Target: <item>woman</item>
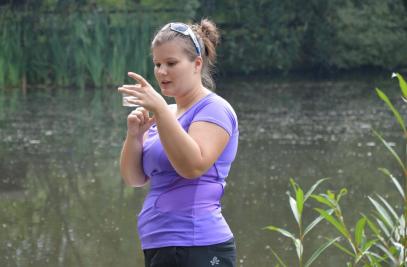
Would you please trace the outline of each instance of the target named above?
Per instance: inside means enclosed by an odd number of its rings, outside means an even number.
[[[229,170],[237,152],[238,138],[238,126],[236,114],[227,101],[211,91],[214,86],[211,76],[211,71],[216,58],[215,48],[218,43],[219,35],[216,27],[210,20],[204,20],[199,24],[190,26],[182,23],[171,23],[166,25],[156,34],[151,46],[154,65],[154,73],[163,95],[174,98],[176,104],[168,105],[162,96],[141,76],[131,72],[127,74],[136,81],[137,85],[124,85],[117,90],[122,93],[126,93],[137,98],[129,102],[141,106],[129,114],[127,121],[128,128],[120,159],[120,172],[127,185],[139,188],[150,181],[150,189],[138,218],[138,229],[145,258],[145,266],[166,267],[235,266],[236,250],[233,235],[222,215],[220,202]]]

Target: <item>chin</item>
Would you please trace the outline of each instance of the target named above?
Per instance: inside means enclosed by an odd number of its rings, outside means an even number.
[[[173,97],[173,96],[168,89],[163,88],[159,88],[161,89],[161,94],[167,97]]]

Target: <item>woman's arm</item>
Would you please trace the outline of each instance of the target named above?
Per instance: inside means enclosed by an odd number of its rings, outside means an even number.
[[[143,143],[143,137],[147,131],[149,127],[154,123],[154,119],[150,118],[148,113],[145,109],[140,107],[133,111],[128,115],[127,122],[127,134],[122,150],[120,160],[120,171],[124,181],[127,185],[135,187],[139,187],[144,185],[148,181],[148,177],[145,176],[143,169],[142,159]]]
[[[137,187],[143,186],[148,181],[148,177],[146,177],[143,171],[142,162],[142,158],[143,140],[140,140],[131,136],[127,135],[126,139],[125,139],[121,153],[120,162],[120,172],[122,177],[124,181],[128,186]]]
[[[155,117],[161,142],[166,152],[168,158],[175,170],[183,177],[192,179],[200,176],[208,170],[222,153],[230,138],[228,133],[221,127],[213,123],[199,121],[191,124],[188,133],[184,131],[173,113],[169,112],[155,113]]]

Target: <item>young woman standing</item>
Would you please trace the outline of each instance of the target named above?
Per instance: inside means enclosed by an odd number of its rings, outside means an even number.
[[[120,172],[127,185],[139,188],[149,182],[150,188],[138,218],[138,229],[145,258],[145,267],[167,267],[236,266],[236,248],[232,233],[221,212],[220,201],[224,191],[225,181],[237,151],[239,131],[236,114],[229,103],[211,90],[214,86],[211,74],[216,58],[216,48],[219,38],[219,33],[214,23],[208,20],[202,20],[200,24],[168,23],[155,35],[151,46],[154,65],[154,73],[163,95],[174,98],[176,104],[168,105],[163,97],[140,75],[131,72],[127,74],[136,81],[136,85],[124,85],[117,90],[137,98],[129,101],[140,106],[129,114],[127,121],[128,128],[120,159]]]

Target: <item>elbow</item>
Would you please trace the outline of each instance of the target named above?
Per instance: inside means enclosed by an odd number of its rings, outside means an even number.
[[[183,177],[187,179],[192,179],[190,180],[196,179],[202,176],[207,170],[202,168],[189,168],[189,169],[179,172],[179,174]]]
[[[125,174],[121,173],[122,179],[127,186],[135,188],[137,187],[141,187],[145,185],[147,183],[148,179],[146,176],[138,178],[138,177],[133,176],[129,174]]]
[[[129,179],[123,178],[125,184],[130,187],[135,188],[141,187],[145,185],[147,183],[147,179],[146,179],[142,182]]]

